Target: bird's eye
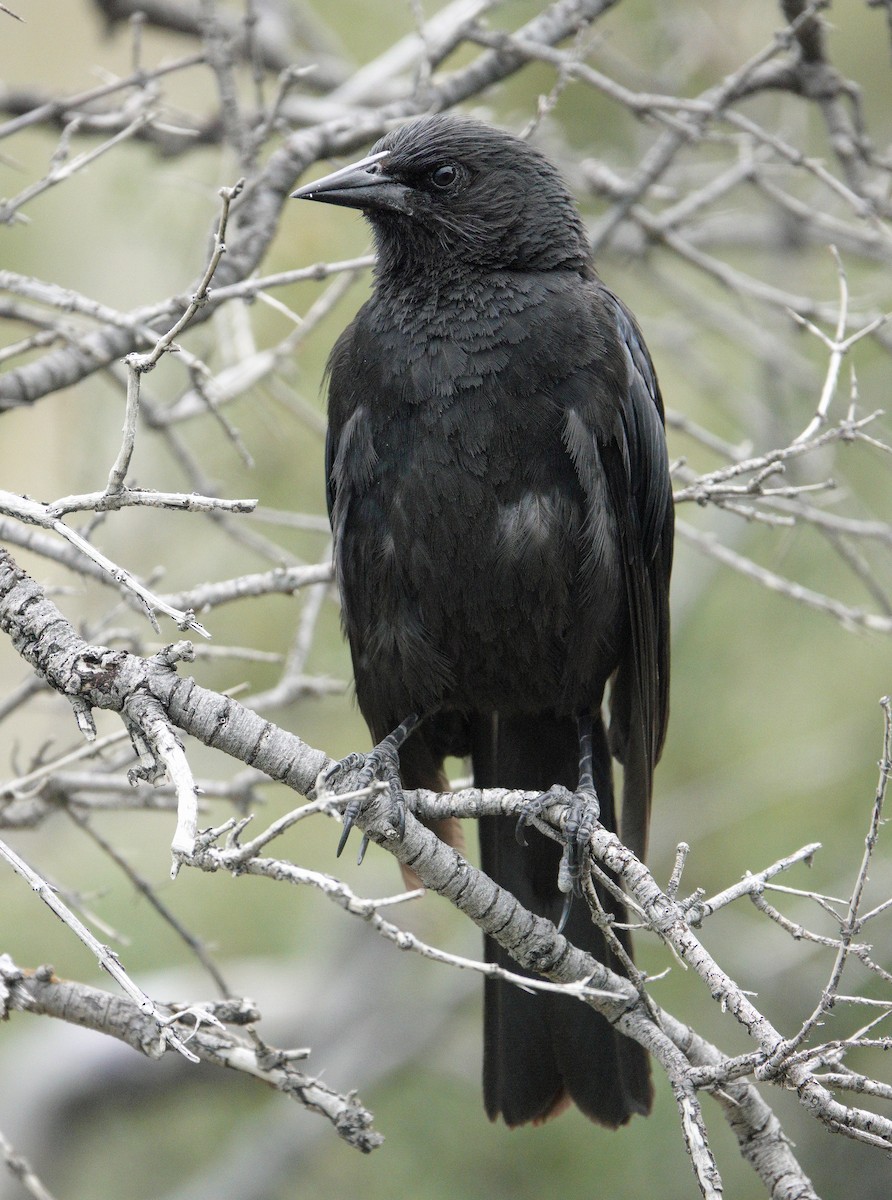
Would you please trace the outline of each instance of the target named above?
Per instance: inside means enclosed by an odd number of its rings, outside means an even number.
[[[459,177],[459,170],[454,164],[445,164],[432,171],[429,177],[434,187],[440,190],[446,190],[453,186],[457,181]]]

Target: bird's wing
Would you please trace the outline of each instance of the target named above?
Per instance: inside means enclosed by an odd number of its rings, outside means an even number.
[[[328,418],[325,448],[325,476],[327,508],[336,543],[341,538],[350,493],[367,485],[374,465],[375,455],[369,419],[369,404],[374,401],[374,381],[358,366],[369,358],[369,333],[364,319],[367,306],[363,306],[351,325],[344,330],[333,347],[326,370],[329,381],[328,398]]]
[[[349,419],[355,401],[351,398],[349,382],[349,359],[353,336],[352,324],[342,332],[333,347],[326,365],[326,375],[328,386],[328,418],[326,430],[324,463],[326,498],[329,520],[333,526],[336,495],[335,465],[340,440],[344,425]]]
[[[674,527],[671,486],[663,423],[663,406],[654,368],[638,327],[625,306],[598,282],[591,293],[594,320],[589,362],[571,386],[576,401],[573,418],[586,432],[593,452],[587,455],[578,449],[581,431],[577,430],[571,456],[591,510],[587,527],[596,533],[605,519],[594,510],[607,503],[619,549],[630,631],[613,682],[611,696],[611,749],[625,767],[621,831],[625,842],[641,857],[646,847],[653,770],[661,751],[668,717],[669,631],[668,591]]]
[[[341,554],[352,496],[367,483],[374,459],[374,451],[369,426],[367,405],[368,397],[364,394],[361,373],[356,370],[356,357],[361,351],[364,335],[360,320],[361,312],[355,321],[341,334],[332,350],[327,366],[329,380],[328,411],[325,446],[325,480],[327,508],[335,546],[335,574],[341,594],[343,620],[349,624],[348,595],[344,586]]]
[[[337,447],[337,435],[333,432],[330,423],[326,428],[324,462],[326,499],[328,516],[331,522],[335,498],[335,489],[332,477],[332,469]]]

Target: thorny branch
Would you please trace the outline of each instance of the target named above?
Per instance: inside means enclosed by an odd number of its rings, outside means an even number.
[[[448,965],[491,974],[499,969],[430,946],[381,913],[406,897],[362,900],[343,881],[269,854],[279,836],[310,818],[333,814],[345,796],[310,799],[246,840],[259,786],[273,778],[307,796],[328,757],[253,712],[344,689],[341,681],[307,671],[332,595],[326,521],[317,514],[257,511],[253,500],[222,500],[190,432],[209,418],[245,465],[253,456],[235,422],[263,399],[297,422],[321,460],[319,411],[301,395],[293,363],[372,257],[267,269],[294,181],[321,160],[357,152],[402,118],[463,103],[490,104],[500,82],[535,65],[553,72],[549,91],[518,113],[488,112],[545,142],[575,185],[608,205],[592,223],[593,246],[607,271],[619,253],[686,320],[653,317],[654,338],[669,374],[739,398],[715,426],[672,408],[666,421],[687,456],[675,462],[676,502],[696,510],[679,528],[682,540],[760,585],[853,628],[892,633],[892,525],[847,480],[866,461],[889,469],[889,426],[862,377],[889,368],[892,159],[871,132],[860,88],[838,70],[826,3],[783,0],[777,34],[696,92],[668,66],[657,81],[621,68],[600,34],[619,0],[557,0],[517,29],[498,0],[453,0],[428,19],[413,5],[415,29],[357,69],[322,21],[249,3],[245,20],[213,4],[95,2],[106,20],[132,41],[128,72],[66,97],[36,83],[0,89],[0,136],[7,156],[36,133],[59,138],[46,168],[0,205],[10,230],[40,216],[41,198],[129,152],[186,162],[202,146],[224,147],[222,178],[245,178],[219,194],[222,204],[199,277],[154,302],[139,292],[130,309],[18,270],[0,270],[0,319],[11,331],[0,349],[0,408],[33,409],[68,387],[75,398],[109,378],[125,413],[121,447],[84,492],[47,501],[0,492],[0,539],[46,565],[112,590],[140,613],[203,633],[195,617],[248,598],[303,595],[290,653],[270,656],[278,675],[244,707],[177,672],[197,654],[187,643],[161,650],[105,612],[85,639],[41,589],[3,555],[2,626],[31,672],[0,704],[0,721],[25,710],[50,687],[65,696],[89,745],[69,753],[39,751],[0,788],[0,826],[27,830],[61,809],[102,846],[91,819],[106,809],[177,808],[173,864],[316,889],[395,945]],[[889,913],[890,900],[866,909],[864,888],[876,851],[892,753],[886,700],[883,760],[863,861],[845,899],[778,885],[777,878],[820,852],[812,843],[719,892],[679,899],[685,853],[664,890],[611,834],[595,831],[593,858],[623,879],[636,919],[692,970],[752,1041],[747,1053],[729,1057],[655,1005],[656,980],[627,981],[588,960],[410,817],[406,840],[395,844],[385,810],[373,803],[362,820],[369,833],[485,929],[512,930],[519,961],[551,963],[541,984],[593,1004],[649,1048],[670,1079],[701,1194],[720,1196],[721,1180],[701,1118],[700,1094],[713,1095],[772,1197],[816,1195],[752,1079],[794,1090],[808,1113],[837,1132],[874,1146],[892,1148],[890,1120],[836,1099],[841,1093],[890,1100],[892,1085],[847,1065],[847,1056],[890,1048],[883,1031],[890,1002],[857,994],[851,963],[886,988],[891,979],[863,932]],[[94,1026],[117,1037],[119,1019],[142,1049],[179,1037],[196,1054],[247,1071],[326,1113],[341,1134],[365,1151],[378,1143],[364,1108],[295,1070],[289,1055],[227,1028],[175,1024],[136,988],[133,1003],[3,962],[0,996],[62,1018],[94,1010]],[[824,987],[810,1014],[792,1032],[777,1028],[704,946],[713,913],[744,898],[788,935],[833,956]],[[232,550],[217,578],[195,577],[163,593],[144,554],[123,566],[97,546],[101,521],[127,521],[151,508],[196,513]],[[621,169],[571,154],[561,139],[562,106],[568,95],[635,128],[634,146]],[[839,569],[821,591],[762,563],[781,535],[809,531],[822,537]],[[469,789],[408,797],[420,818],[516,811],[520,794]],[[184,733],[248,765],[228,780],[195,780]],[[183,490],[127,482],[143,448],[152,445]],[[198,73],[211,82],[209,111],[172,103],[169,89]],[[862,1015],[849,1035],[821,1041],[830,1009]],[[92,713],[99,706],[119,713],[126,734],[96,739]],[[154,28],[177,35],[180,58],[152,63]],[[210,803],[223,800],[240,815],[208,832],[198,826]],[[42,1184],[3,1142],[3,1155],[34,1196]],[[311,551],[292,552],[275,539],[283,520]],[[779,911],[780,897],[813,906],[814,919]],[[816,115],[821,135],[809,140],[791,114]],[[116,863],[143,895],[153,891],[118,853]],[[163,355],[168,376],[153,393],[147,372]],[[177,930],[213,974],[207,949],[182,927]],[[217,652],[262,659],[264,650],[240,644]],[[93,938],[103,967],[120,967],[116,954]],[[31,884],[48,904],[60,899],[35,873]],[[772,123],[770,98],[797,106]],[[717,340],[728,358],[716,369],[707,346]],[[740,360],[763,365],[766,377],[755,383]],[[545,813],[546,831],[559,837],[560,812]],[[156,912],[175,927],[174,912],[155,895]],[[86,925],[63,903],[72,931]]]

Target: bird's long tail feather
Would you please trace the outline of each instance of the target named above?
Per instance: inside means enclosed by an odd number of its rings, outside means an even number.
[[[529,993],[503,980],[486,980],[484,1004],[484,1102],[491,1120],[501,1115],[509,1126],[546,1121],[573,1101],[589,1118],[613,1128],[626,1122],[632,1114],[647,1114],[653,1101],[649,1065],[643,1048],[615,1031],[605,1018],[580,1001],[547,993]],[[557,782],[572,790],[577,786],[578,744],[574,719],[540,714],[510,718],[476,717],[472,727],[472,755],[475,783],[480,785],[545,790]],[[479,821],[483,870],[529,909],[558,923],[565,898],[557,886],[560,847],[534,829],[527,830],[527,847],[516,841],[514,820],[488,816]],[[573,903],[563,934],[573,943],[616,971],[620,969],[583,902]],[[601,714],[595,714],[593,734],[593,765],[603,824],[615,829],[610,757]],[[486,958],[516,972],[520,968],[497,943],[485,939]],[[626,917],[616,899],[604,895],[604,908],[621,921]],[[631,949],[627,933],[617,932],[627,950]]]

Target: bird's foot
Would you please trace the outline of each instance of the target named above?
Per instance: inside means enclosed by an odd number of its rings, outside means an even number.
[[[389,736],[366,754],[352,753],[328,767],[320,776],[316,791],[342,793],[349,786],[350,798],[343,812],[343,827],[336,853],[340,857],[358,816],[378,792],[389,792],[392,809],[392,822],[400,839],[404,837],[406,824],[406,803],[400,780],[398,751]],[[356,861],[362,862],[369,843],[368,835],[363,834]],[[338,777],[344,779],[344,787],[332,788],[332,780]]]
[[[526,828],[542,815],[546,809],[556,803],[567,804],[572,800],[572,794],[569,790],[561,785],[555,785],[547,791],[542,793],[533,799],[525,802],[520,809],[515,830],[515,836],[519,845],[526,847],[527,843],[525,833]]]
[[[564,830],[564,847],[558,874],[558,887],[566,898],[557,928],[562,932],[568,918],[573,897],[582,895],[584,877],[589,868],[588,849],[592,834],[600,816],[600,807],[597,795],[593,788],[582,783],[574,793],[561,785],[556,785],[523,806],[516,827],[516,838],[521,845],[526,845],[525,827],[542,814],[545,809],[557,803],[565,805]]]
[[[600,817],[600,805],[595,789],[581,785],[576,792],[569,794],[564,824],[565,843],[559,874],[559,888],[570,896],[581,895],[584,875],[588,872],[590,855],[589,850],[592,835]]]

